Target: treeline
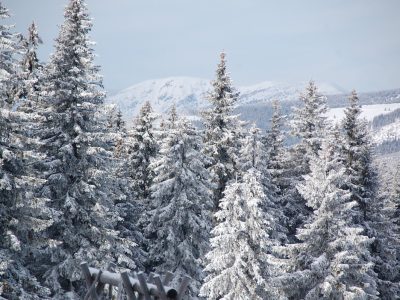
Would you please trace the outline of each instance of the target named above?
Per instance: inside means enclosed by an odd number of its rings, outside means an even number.
[[[374,129],[378,129],[385,126],[395,122],[396,120],[400,119],[400,109],[396,109],[392,111],[392,112],[380,115],[377,116],[373,118],[372,123],[373,130]]]
[[[399,299],[399,219],[400,183],[399,172],[382,189],[372,161],[372,149],[367,124],[360,119],[360,108],[356,91],[351,94],[343,123],[334,126],[326,120],[326,100],[311,81],[300,98],[301,105],[287,117],[281,113],[279,101],[275,101],[269,129],[264,133],[254,124],[245,124],[234,111],[238,96],[227,72],[225,54],[221,56],[208,98],[211,105],[203,114],[202,130],[195,127],[172,107],[169,114],[163,118],[155,114],[149,101],[143,105],[131,128],[127,128],[118,109],[107,110],[103,103],[105,95],[89,36],[92,25],[83,0],[71,0],[65,10],[65,19],[55,44],[55,51],[46,65],[39,61],[36,52],[41,42],[35,24],[30,25],[27,38],[13,32],[10,26],[0,25],[0,280],[0,296],[7,299],[80,299],[86,291],[78,264],[85,260],[92,266],[105,268],[114,262],[116,268],[159,273],[171,270],[179,278],[186,274],[192,278],[187,299]],[[0,17],[6,20],[9,11],[0,5]],[[285,144],[287,138],[296,138],[299,142],[291,146]]]

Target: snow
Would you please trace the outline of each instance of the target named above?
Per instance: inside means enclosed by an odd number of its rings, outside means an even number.
[[[379,145],[386,141],[400,140],[400,120],[398,119],[397,118],[396,122],[390,124],[383,127],[376,131],[373,135],[373,142]]]
[[[140,107],[148,100],[156,112],[165,114],[174,103],[181,113],[189,117],[194,116],[198,116],[200,111],[206,108],[209,104],[206,98],[207,94],[211,89],[210,79],[187,77],[169,77],[160,79],[148,80],[125,89],[115,95],[108,98],[107,102],[117,104],[128,121],[139,112]],[[292,84],[274,81],[266,81],[261,83],[249,86],[242,86],[237,88],[240,93],[240,97],[238,101],[238,106],[242,105],[260,103],[269,103],[273,100],[286,101],[294,101],[298,99],[300,94],[305,88],[307,83]],[[328,95],[341,93],[341,91],[330,84],[317,82],[317,84],[321,93]]]
[[[385,103],[387,104],[383,104],[363,105],[362,107],[361,118],[365,118],[368,121],[372,121],[374,117],[380,115],[389,113],[396,109],[400,108],[400,103]],[[343,119],[344,115],[344,109],[346,108],[340,107],[342,108],[337,108],[329,109],[328,113],[327,114],[328,118],[332,120],[337,120],[339,121]]]

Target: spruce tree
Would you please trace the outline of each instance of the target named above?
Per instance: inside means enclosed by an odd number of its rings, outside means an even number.
[[[186,119],[176,119],[176,114],[169,117],[169,128],[162,142],[159,156],[151,165],[156,175],[151,189],[152,193],[150,205],[152,209],[149,213],[147,231],[149,254],[149,265],[151,269],[160,272],[170,271],[175,273],[177,278],[187,275],[192,278],[189,294],[189,299],[196,299],[202,281],[204,277],[202,259],[208,249],[208,243],[211,219],[212,197],[212,187],[209,174],[205,167],[209,160],[205,155],[201,153],[202,147],[201,137],[195,128]]]
[[[13,26],[9,25],[0,24],[0,38],[1,42],[0,57],[0,101],[9,104],[13,103],[16,99],[18,94],[18,88],[19,84],[18,77],[18,59],[20,48],[18,40],[20,38],[20,34],[14,33],[12,31]],[[10,17],[8,9],[3,6],[0,1],[0,21],[6,20]],[[0,106],[3,107],[4,103]]]
[[[244,175],[241,181],[228,184],[220,203],[220,210],[215,213],[216,225],[212,231],[211,248],[206,257],[208,263],[205,270],[208,274],[201,289],[201,295],[210,299],[279,299],[279,295],[271,283],[277,272],[275,257],[271,255],[272,249],[276,245],[276,240],[271,238],[270,234],[275,230],[274,221],[264,213],[263,205],[267,200],[264,192],[260,172],[251,167]]]
[[[208,94],[208,100],[211,104],[211,108],[203,112],[204,124],[205,129],[204,136],[204,153],[212,159],[208,167],[214,178],[216,185],[214,196],[215,208],[217,208],[219,201],[222,197],[227,181],[235,179],[237,168],[237,157],[240,140],[242,133],[242,125],[237,116],[233,113],[239,94],[234,88],[227,70],[226,64],[225,53],[221,53],[220,57],[221,59],[216,71],[216,79],[212,81],[213,90]]]
[[[129,176],[131,179],[131,186],[134,196],[137,200],[146,201],[150,194],[150,188],[154,175],[150,166],[150,164],[157,154],[158,146],[155,134],[154,124],[157,117],[153,111],[150,102],[145,102],[140,111],[138,116],[135,118],[133,128],[129,133],[129,137],[128,142],[131,144],[126,146],[129,148],[128,167]]]
[[[99,118],[97,112],[103,103],[104,93],[101,89],[101,78],[98,74],[99,67],[94,64],[94,55],[88,35],[92,27],[84,0],[71,0],[65,10],[65,19],[56,42],[55,51],[45,71],[45,84],[42,89],[41,114],[45,121],[38,135],[43,145],[41,148],[47,157],[42,166],[47,183],[43,186],[42,194],[51,199],[51,205],[62,213],[46,233],[57,242],[48,249],[49,257],[43,261],[43,266],[47,269],[45,276],[55,298],[60,297],[66,292],[81,293],[84,287],[81,281],[81,271],[79,265],[84,260],[94,266],[105,267],[112,261],[122,267],[136,268],[133,259],[135,259],[136,244],[120,237],[115,228],[121,217],[119,210],[114,209],[114,204],[121,196],[113,187],[114,179],[109,169],[109,163],[113,161],[112,153],[108,149],[107,140],[104,136],[107,124]]]
[[[293,146],[290,152],[289,157],[290,165],[287,167],[291,170],[288,175],[290,178],[290,185],[286,190],[286,198],[291,202],[287,204],[285,214],[290,222],[288,223],[289,237],[295,241],[296,228],[300,227],[307,219],[310,213],[305,201],[298,193],[296,187],[303,179],[303,176],[310,172],[309,163],[314,156],[318,155],[325,132],[327,123],[325,114],[327,111],[326,98],[319,93],[317,87],[313,81],[310,81],[305,91],[300,98],[301,106],[294,109],[291,122],[292,135],[298,139],[298,143]]]
[[[259,173],[262,186],[265,197],[263,200],[262,207],[268,220],[271,229],[268,233],[271,240],[274,239],[277,244],[286,242],[287,236],[286,238],[285,218],[283,214],[277,187],[272,181],[271,170],[267,167],[268,161],[268,155],[262,142],[261,130],[253,124],[245,138],[242,141],[240,152],[238,179],[251,169],[256,169]]]
[[[297,237],[302,242],[288,246],[291,253],[293,272],[283,276],[283,289],[287,291],[287,296],[292,299],[378,299],[376,274],[373,270],[372,258],[369,251],[369,247],[374,241],[365,235],[362,226],[355,224],[353,220],[358,203],[351,199],[351,194],[345,189],[344,185],[349,179],[345,172],[339,153],[338,141],[331,135],[323,144],[318,156],[311,158],[310,163],[311,174],[305,176],[305,180],[298,187],[300,193],[314,212],[310,219],[298,232]]]
[[[273,113],[272,117],[270,121],[270,126],[263,141],[267,157],[266,160],[266,166],[270,173],[272,182],[278,187],[277,193],[282,197],[289,186],[289,178],[286,177],[288,172],[287,167],[287,157],[288,153],[284,146],[285,134],[283,126],[284,126],[285,117],[282,115],[281,110],[280,103],[277,101],[273,101]]]
[[[28,33],[27,37],[23,38],[22,43],[22,49],[21,71],[19,75],[21,77],[22,85],[20,92],[19,97],[23,99],[25,103],[21,104],[25,109],[33,110],[32,106],[35,106],[35,104],[39,99],[41,80],[43,77],[43,66],[39,60],[37,54],[38,46],[43,43],[38,33],[36,24],[32,22],[28,29]]]
[[[26,154],[24,147],[23,138],[17,129],[22,125],[25,116],[11,109],[17,94],[12,94],[10,87],[17,87],[17,68],[18,44],[17,35],[10,31],[11,27],[0,24],[0,31],[0,299],[46,299],[50,291],[39,283],[38,278],[26,267],[34,258],[38,247],[43,246],[41,235],[42,231],[51,223],[52,213],[46,206],[46,199],[38,198],[34,193],[35,187],[41,183],[28,169],[24,158]],[[0,19],[8,18],[8,10],[0,4]]]
[[[341,152],[349,181],[346,187],[350,194],[352,200],[358,202],[358,213],[355,219],[364,229],[364,233],[375,240],[370,249],[373,257],[374,269],[378,276],[377,282],[380,295],[385,299],[390,299],[398,297],[399,293],[398,274],[399,266],[397,259],[396,246],[393,246],[398,238],[391,221],[390,203],[383,197],[377,193],[378,183],[376,168],[373,164],[373,148],[367,122],[360,118],[361,110],[357,93],[353,91],[349,98],[349,105],[345,111],[345,119],[343,120],[344,142],[344,146]]]

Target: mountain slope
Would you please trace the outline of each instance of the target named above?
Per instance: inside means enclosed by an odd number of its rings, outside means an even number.
[[[107,99],[108,103],[113,103],[118,105],[127,120],[128,120],[138,113],[139,109],[146,100],[150,101],[155,111],[159,113],[165,113],[174,103],[179,111],[188,116],[198,116],[200,111],[207,107],[208,103],[206,99],[207,93],[211,88],[210,80],[197,78],[185,77],[171,77],[167,78],[147,81],[132,86]],[[293,102],[297,100],[300,94],[304,89],[307,83],[302,83],[293,85],[277,82],[267,81],[256,85],[245,87],[238,87],[238,91],[240,92],[239,107],[250,105],[265,105],[270,106],[271,100],[277,99],[283,102]],[[319,84],[321,92],[328,95],[340,93],[338,89],[328,84]]]

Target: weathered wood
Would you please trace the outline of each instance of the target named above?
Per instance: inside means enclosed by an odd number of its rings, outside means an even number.
[[[147,300],[151,300],[150,295],[150,294],[146,280],[144,273],[141,272],[137,274],[137,277],[140,283],[141,288],[141,292],[144,296],[144,299]],[[158,290],[157,291],[158,293]]]
[[[113,290],[112,286],[118,287],[118,292],[117,299],[120,300],[124,298],[124,290],[129,300],[145,300],[158,299],[162,300],[175,299],[181,299],[184,295],[189,283],[190,279],[189,277],[184,277],[178,291],[167,284],[172,281],[173,273],[167,272],[162,283],[162,281],[159,275],[151,273],[147,280],[144,273],[137,274],[137,277],[130,277],[128,272],[119,273],[110,272],[112,267],[109,264],[108,271],[104,271],[94,268],[90,268],[87,263],[82,263],[81,267],[88,289],[89,289],[84,299],[90,299],[97,300],[103,297],[104,288],[108,285],[109,286],[108,297],[112,297]]]
[[[128,274],[128,272],[124,272],[120,274],[123,282],[124,288],[127,293],[128,299],[131,300],[137,300],[134,289],[131,283],[130,278]]]
[[[118,286],[118,290],[117,299],[115,300],[122,300],[124,288],[123,287],[123,282],[121,281]]]
[[[158,289],[160,295],[159,296],[160,299],[163,300],[167,300],[167,296],[163,285],[161,280],[160,276],[156,274],[156,275],[153,276],[153,279]]]
[[[191,279],[190,277],[186,276],[185,276],[182,281],[180,287],[178,291],[178,294],[177,299],[180,300],[182,299],[188,287],[189,283]]]
[[[173,273],[169,272],[166,272],[163,282],[164,285],[168,285],[171,281],[173,277]]]
[[[91,296],[92,300],[96,300],[99,299],[98,295],[96,291],[96,283],[99,282],[102,273],[101,269],[96,276],[95,280],[93,281],[91,286],[90,287],[84,298],[84,300],[86,300],[90,299]]]
[[[85,278],[85,280],[87,288],[90,288],[92,284],[92,280],[93,281],[91,273],[87,263],[85,262],[80,265],[81,267],[81,269]]]

